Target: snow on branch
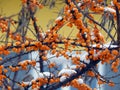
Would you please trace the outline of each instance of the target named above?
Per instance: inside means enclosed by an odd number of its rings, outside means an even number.
[[[70,76],[71,75],[77,73],[75,70],[67,69],[62,69],[58,74],[58,76],[60,76],[64,74],[66,74]]]

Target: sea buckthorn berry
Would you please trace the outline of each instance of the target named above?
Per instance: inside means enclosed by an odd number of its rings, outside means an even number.
[[[113,82],[109,82],[108,85],[112,87],[116,86],[115,85]]]
[[[112,54],[114,55],[118,55],[120,53],[116,50],[112,50]]]
[[[1,56],[0,58],[0,61],[3,60]]]
[[[13,89],[9,86],[7,86],[7,90],[11,90]]]
[[[42,60],[45,61],[47,60],[47,57],[46,56],[42,56]]]
[[[9,71],[6,69],[3,70],[5,74],[6,73]]]

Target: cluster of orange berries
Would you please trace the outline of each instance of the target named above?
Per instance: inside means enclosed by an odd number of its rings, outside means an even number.
[[[111,50],[106,49],[102,51],[98,57],[99,57],[99,59],[103,62],[101,63],[106,63],[104,62],[109,63],[110,63],[111,60],[115,60],[113,59],[118,55],[118,51],[116,50],[112,50],[112,54],[110,51]]]
[[[87,70],[87,75],[91,77],[95,77],[95,73],[94,72],[89,70],[88,72]]]
[[[79,65],[80,63],[80,57],[78,56],[76,57],[72,57],[71,59],[73,64]]]
[[[64,19],[60,20],[58,20],[56,21],[56,25],[55,26],[50,28],[50,31],[46,32],[46,38],[42,41],[44,42],[47,43],[45,42],[50,43],[55,42],[59,42],[59,37],[57,36],[59,36],[57,32],[64,24],[65,20],[64,22]],[[54,48],[54,47],[53,46],[53,48]]]
[[[4,20],[0,20],[0,28],[2,32],[6,32],[8,28],[8,21]],[[0,17],[0,19],[1,19],[1,18]]]
[[[98,79],[98,83],[99,85],[103,84],[107,84],[106,83],[107,82],[100,79]],[[110,87],[111,85],[111,87],[115,86],[114,82],[110,81],[107,83]]]
[[[104,11],[104,7],[100,5],[101,4],[94,2],[96,1],[91,1],[91,3],[90,10],[95,12],[98,13],[102,13]],[[96,4],[97,4],[97,5],[96,6]]]
[[[9,36],[12,40],[21,41],[22,39],[22,38],[20,34],[13,34],[13,32],[11,31],[9,32]]]
[[[0,55],[3,55],[1,54],[6,55],[10,54],[10,51],[9,50],[5,50],[4,47],[5,46],[0,46],[0,48],[3,47],[0,51]],[[0,60],[2,60],[2,57],[0,57]]]
[[[36,78],[38,79],[34,80],[31,81],[32,89],[37,89],[42,86],[48,83],[50,83],[50,84],[59,82],[59,78],[52,78],[48,80],[47,78]],[[27,84],[23,82],[20,84],[20,86],[25,87],[29,85],[30,84]]]
[[[104,37],[100,34],[100,30],[95,26],[94,30],[93,31],[95,39],[92,41],[99,43],[104,43],[105,41],[104,42]]]
[[[21,69],[17,66],[15,67],[9,66],[9,68],[12,72],[16,72],[17,71]]]
[[[68,26],[72,27],[74,24],[79,31],[77,34],[78,41],[77,39],[76,43],[77,42],[83,46],[85,46],[90,43],[90,30],[88,28],[87,29],[83,23],[81,17],[82,19],[82,13],[79,12],[77,8],[72,1],[71,3],[70,1],[69,5],[66,5],[65,8],[64,12],[65,14],[65,20],[69,22],[67,25]]]
[[[15,72],[22,69],[23,70],[27,70],[27,66],[29,65],[34,66],[36,65],[36,61],[34,60],[30,60],[32,61],[25,60],[27,61],[20,62],[19,61],[18,66],[14,66],[13,68],[13,66],[9,66],[9,69],[13,72]],[[6,72],[6,71],[5,70],[5,72]]]
[[[29,47],[27,47],[27,51],[31,51],[31,50],[38,50],[39,48],[40,50],[50,50],[50,48],[47,45],[42,45],[42,43],[37,41],[36,42],[31,42],[31,44],[34,44],[32,46]],[[30,42],[29,43],[30,43]]]
[[[38,78],[38,79],[34,81],[33,79],[32,84],[32,89],[39,88],[39,87],[44,85],[48,83],[50,83],[50,84],[59,82],[59,78],[52,78],[49,80],[46,78]]]
[[[89,86],[84,83],[80,84],[77,80],[78,79],[75,79],[71,81],[70,85],[78,89],[79,90],[92,90]]]
[[[32,83],[32,89],[38,88],[39,87],[47,83],[49,81],[47,79],[41,78],[36,79],[38,80],[33,80]]]
[[[5,74],[9,71],[3,67],[5,66],[1,65],[0,66],[0,86],[2,86],[4,81],[4,79],[6,79],[7,78]]]
[[[118,68],[120,64],[120,59],[118,58],[112,63],[111,68],[113,72],[118,72]]]
[[[30,51],[34,50],[35,51],[39,49],[42,50],[50,50],[50,48],[46,45],[42,45],[41,42],[35,41],[37,42],[31,42],[27,40],[23,43],[19,41],[16,41],[15,44],[15,46],[11,46],[13,45],[10,43],[7,44],[8,49],[9,47],[13,49],[11,50],[16,53],[20,53],[22,50],[26,50],[27,52]],[[4,50],[3,46],[0,46],[1,50],[0,48],[0,51],[3,50],[5,51],[3,53],[6,55],[10,54],[9,53],[9,51],[8,50]],[[1,53],[2,53],[2,52],[1,51]]]
[[[36,61],[35,60],[31,60],[31,61],[26,60],[17,64],[19,65],[23,68],[21,69],[25,69],[28,65],[35,66],[36,65]]]

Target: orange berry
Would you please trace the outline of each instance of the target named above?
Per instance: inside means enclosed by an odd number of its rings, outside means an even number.
[[[15,42],[16,46],[20,45],[21,43],[22,42],[19,41]]]
[[[12,90],[10,86],[7,86],[7,88],[8,90]]]
[[[12,43],[7,43],[8,48],[9,47],[12,46]]]
[[[116,50],[112,50],[112,54],[117,55],[120,53]]]
[[[47,59],[47,57],[43,56],[42,55],[42,60],[46,61]]]
[[[6,69],[4,69],[4,73],[7,73],[9,71]]]
[[[55,65],[55,63],[50,63],[49,66],[49,68],[53,68]]]
[[[25,46],[29,45],[30,42],[27,40],[25,42]]]
[[[23,5],[24,4],[28,1],[26,0],[21,0]]]
[[[18,71],[19,69],[19,67],[15,67],[15,71]]]
[[[81,43],[82,46],[86,46],[86,43]]]
[[[50,52],[53,54],[57,53],[56,52],[56,50],[54,49]]]
[[[96,76],[95,75],[93,71],[88,71],[87,74],[92,77]]]
[[[112,87],[116,85],[112,82],[109,82],[108,85]]]
[[[0,57],[0,62],[2,59],[2,57]]]
[[[35,66],[36,65],[36,61],[34,60],[32,60],[31,63],[32,66]]]

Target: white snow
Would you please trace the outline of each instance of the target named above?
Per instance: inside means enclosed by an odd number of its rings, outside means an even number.
[[[109,7],[105,7],[104,10],[105,11],[111,12],[115,13],[116,12],[115,9]]]
[[[80,56],[81,59],[80,60],[88,64],[90,63],[90,60],[86,60],[86,56],[88,55],[88,52],[84,51]]]
[[[68,74],[69,76],[73,74],[78,73],[74,70],[68,69],[62,69],[58,74],[58,76],[61,76],[63,74]]]
[[[79,2],[77,5],[79,7],[83,4]]]
[[[49,72],[44,72],[42,73],[37,73],[37,76],[33,79],[42,78],[46,78],[53,77],[53,74]]]
[[[84,82],[83,79],[80,78],[77,80],[79,84],[82,84]]]
[[[56,21],[61,20],[62,20],[62,16],[58,16],[60,17],[57,17]]]
[[[51,77],[53,77],[53,74],[49,72],[43,72],[43,75],[48,78]]]
[[[52,63],[56,63],[56,65],[68,66],[67,65],[69,66],[71,63],[71,61],[66,59],[64,56],[56,57],[56,56],[49,53],[47,54],[48,60],[48,61]],[[47,65],[47,61],[46,64],[44,63],[46,65]],[[52,57],[53,57],[53,58],[52,59]]]
[[[104,47],[109,48],[107,47],[114,48],[119,47],[116,45],[104,44]]]
[[[42,38],[45,38],[46,34],[47,33],[40,33],[42,36]]]
[[[34,72],[36,75],[34,78],[35,81],[37,78],[43,78],[47,77],[47,73],[43,74],[45,73],[38,73]]]
[[[91,32],[91,40],[94,40],[95,38],[94,34],[95,33]]]
[[[39,61],[39,51],[34,51],[29,54],[29,58],[33,60]]]
[[[31,85],[32,83],[32,81],[28,82],[22,82],[27,85]]]
[[[22,64],[26,62],[26,61],[30,62],[32,60],[26,60],[19,62],[19,64]]]
[[[85,38],[87,38],[87,32],[84,32]]]
[[[68,78],[65,76],[61,76],[60,78],[60,82],[62,82]]]
[[[84,59],[84,62],[88,64],[90,63],[90,60],[88,60]]]
[[[73,70],[76,69],[77,65],[71,65],[70,68],[71,69]]]
[[[101,51],[97,52],[94,50],[94,57],[98,57],[96,56],[100,55]]]
[[[115,6],[114,5],[113,1],[109,2],[111,3],[111,6]]]
[[[44,74],[43,73],[39,73],[38,77],[40,78],[44,78]]]
[[[70,13],[70,10],[68,10],[68,13]]]
[[[50,32],[50,29],[48,29],[47,32]]]
[[[106,44],[100,45],[100,48],[104,48],[102,49],[107,48],[115,48],[119,46],[115,45],[110,45],[110,43],[108,43]],[[90,46],[95,47],[96,47],[96,44]]]

